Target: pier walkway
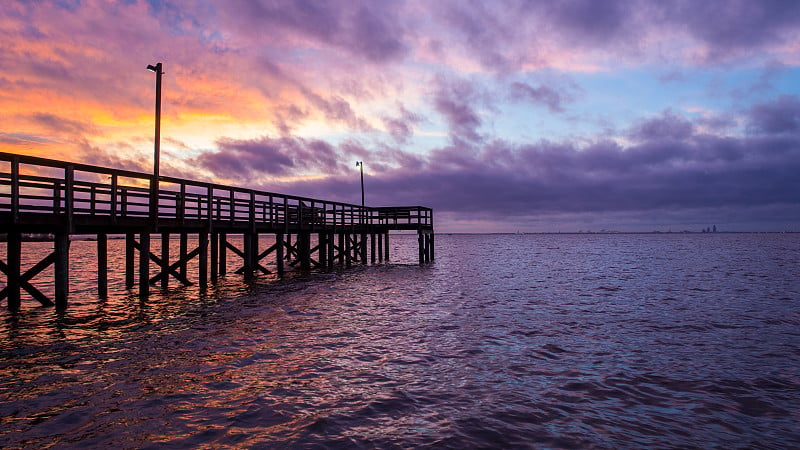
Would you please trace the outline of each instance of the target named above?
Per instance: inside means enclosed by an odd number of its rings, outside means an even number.
[[[287,264],[305,269],[332,268],[334,264],[371,263],[389,258],[389,231],[408,230],[417,231],[420,264],[434,259],[433,210],[422,206],[370,207],[162,176],[156,180],[149,174],[0,152],[0,234],[6,234],[7,250],[5,260],[0,260],[0,271],[6,276],[6,285],[0,291],[0,301],[5,300],[11,310],[19,309],[23,290],[44,305],[66,307],[69,288],[69,236],[88,235],[97,238],[97,283],[99,297],[107,297],[108,235],[126,236],[125,285],[131,290],[138,283],[139,296],[148,296],[151,285],[166,287],[171,277],[186,286],[197,282],[202,290],[228,272],[229,268],[248,279],[259,273],[271,273],[267,265],[282,276]],[[52,237],[54,244],[53,252],[30,268],[22,269],[23,240],[34,234]],[[50,265],[54,266],[55,299],[47,298],[31,281]],[[197,258],[197,280],[189,280],[186,263]],[[180,238],[180,252],[172,258],[168,249],[171,237]],[[259,245],[259,235],[274,235],[274,244],[263,250]],[[233,235],[241,236],[242,248],[238,248],[227,239]],[[154,249],[151,242],[153,236],[161,240],[160,249]],[[196,248],[189,248],[190,235],[195,238]],[[236,260],[228,261],[231,252]]]

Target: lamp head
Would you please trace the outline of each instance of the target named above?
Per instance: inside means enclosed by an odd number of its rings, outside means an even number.
[[[160,71],[161,63],[156,64],[158,65],[153,65],[151,64],[147,66],[147,69],[156,73],[159,73]]]

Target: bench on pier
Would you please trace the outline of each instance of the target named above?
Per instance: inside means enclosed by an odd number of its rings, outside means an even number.
[[[386,210],[378,210],[378,218],[381,223],[387,223],[392,219],[394,224],[398,224],[398,220],[410,221],[412,216],[411,214],[411,210],[405,209],[390,209]]]
[[[308,206],[304,204],[287,207],[287,216],[289,223],[296,224],[317,224],[315,225],[325,224],[325,210],[322,208]]]

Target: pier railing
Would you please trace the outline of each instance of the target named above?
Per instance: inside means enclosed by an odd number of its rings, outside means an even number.
[[[170,227],[174,228],[219,227],[248,230],[322,230],[349,227],[362,230],[379,228],[394,229],[428,230],[433,228],[433,210],[419,206],[383,207],[363,207],[357,205],[170,177],[160,176],[156,186],[151,174],[0,152],[0,230],[25,224],[47,226],[63,222],[73,234],[76,227]]]

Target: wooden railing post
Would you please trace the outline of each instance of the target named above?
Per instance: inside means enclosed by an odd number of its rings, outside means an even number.
[[[111,195],[110,199],[111,203],[110,207],[111,209],[111,220],[112,224],[116,224],[117,218],[117,190],[118,178],[116,174],[111,174]]]
[[[249,227],[251,233],[255,233],[256,229],[255,195],[255,191],[251,190],[249,192],[250,196],[249,201]]]
[[[71,233],[74,232],[73,214],[74,210],[74,169],[72,165],[68,165],[65,170],[65,203],[66,223],[67,233]]]
[[[16,224],[19,220],[19,189],[20,185],[19,180],[20,175],[19,170],[19,156],[13,156],[11,163],[11,202],[12,222]]]
[[[179,220],[182,226],[185,224],[186,194],[186,184],[181,182],[180,187],[180,192],[178,202],[179,202],[177,211]]]
[[[207,219],[209,231],[210,231],[212,226],[213,220],[212,222],[213,216],[213,186],[208,184],[207,189]]]

